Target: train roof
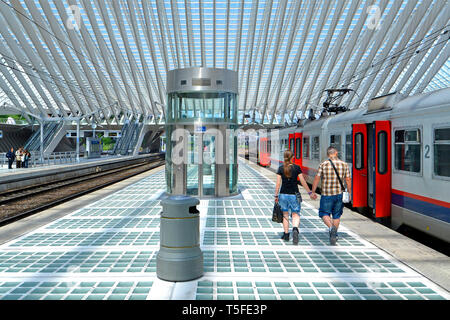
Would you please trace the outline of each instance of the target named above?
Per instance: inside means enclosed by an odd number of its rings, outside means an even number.
[[[356,119],[362,118],[366,115],[381,114],[385,116],[392,116],[397,114],[412,113],[425,109],[438,107],[446,105],[446,104],[450,106],[450,88],[445,88],[434,91],[416,95],[406,97],[397,102],[390,108],[382,109],[372,112],[368,112],[368,106],[363,107],[339,114],[321,119],[321,123],[327,119],[329,124],[334,123],[347,122]],[[310,127],[315,121],[306,124],[305,127]]]

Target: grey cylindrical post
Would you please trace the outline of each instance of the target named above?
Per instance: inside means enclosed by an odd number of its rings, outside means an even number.
[[[169,281],[189,281],[203,276],[203,255],[200,246],[199,213],[196,207],[200,202],[195,198],[184,196],[171,196],[161,201],[163,209],[160,222],[160,249],[157,258],[157,274],[158,278]]]

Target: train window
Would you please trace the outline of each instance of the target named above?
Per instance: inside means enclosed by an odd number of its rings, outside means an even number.
[[[319,154],[320,156],[320,141],[319,136],[316,136],[312,138],[311,154],[311,158],[315,160],[319,160],[320,159]]]
[[[331,135],[330,138],[330,145],[337,149],[338,151],[338,157],[340,157],[342,156],[341,149],[341,135]]]
[[[434,172],[436,176],[450,177],[450,157],[448,156],[450,153],[450,128],[440,128],[434,130]]]
[[[387,149],[387,135],[386,131],[380,131],[378,134],[378,173],[381,174],[385,174],[387,171],[388,160]]]
[[[419,173],[421,170],[421,148],[420,129],[410,129],[408,130],[399,130],[395,131],[395,169],[398,170]]]
[[[290,141],[290,149],[293,153],[294,151],[294,138],[291,138]]]
[[[359,170],[364,168],[364,143],[363,134],[361,133],[356,133],[355,136],[355,168]]]
[[[303,158],[309,158],[310,148],[310,141],[309,137],[303,137]]]
[[[301,140],[300,138],[296,138],[296,159],[301,159]]]
[[[345,153],[345,161],[348,163],[352,163],[353,158],[352,149],[352,136],[351,134],[347,134],[346,136]]]

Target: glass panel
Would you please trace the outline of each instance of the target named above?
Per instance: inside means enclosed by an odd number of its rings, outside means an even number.
[[[353,135],[349,134],[347,135],[346,136],[345,156],[345,161],[348,163],[352,163],[353,158],[352,149],[352,136]]]
[[[450,153],[450,144],[435,144],[434,149],[434,173],[439,176],[441,176],[450,177],[450,157],[448,156]]]
[[[187,195],[198,195],[199,182],[198,165],[199,161],[198,160],[198,148],[197,148],[199,136],[194,134],[189,135],[188,141],[187,164],[187,180],[186,191]]]
[[[340,157],[342,156],[341,149],[341,135],[331,135],[330,138],[330,145],[337,149],[338,151],[338,157],[342,158]]]
[[[395,169],[412,172],[420,172],[420,168],[421,146],[420,144],[395,144]]]
[[[420,132],[419,128],[414,130],[399,130],[395,132],[395,159],[394,161],[396,170],[400,170],[412,172],[421,172],[421,153]]]
[[[301,159],[301,140],[302,139],[298,138],[296,140],[296,159]]]
[[[378,173],[381,174],[385,174],[387,171],[387,133],[384,131],[382,131],[378,133]]]
[[[189,122],[193,120],[204,119],[214,120],[213,122],[237,122],[236,94],[226,93],[210,93],[190,92],[188,93],[173,93],[169,94],[169,122]]]
[[[364,156],[364,147],[363,134],[361,133],[356,133],[355,136],[355,168],[359,170],[364,168],[364,160],[363,162]]]
[[[309,141],[309,137],[304,137],[303,140],[303,158],[309,158],[309,148],[310,150]]]
[[[290,140],[290,149],[293,153],[294,151],[294,140],[292,137]]]
[[[450,156],[449,158],[450,150],[450,128],[441,128],[439,129],[435,129],[434,154],[434,173],[439,176],[450,177]]]
[[[405,132],[405,141],[412,142],[420,142],[420,130],[416,129],[418,130],[409,130]]]
[[[446,141],[450,141],[450,128],[441,128],[439,129],[435,129],[435,140]]]
[[[319,160],[320,156],[320,141],[319,136],[315,136],[317,137],[313,137],[311,152],[312,152],[311,157],[312,155],[312,159]]]
[[[215,156],[215,136],[207,134],[203,135],[202,153],[203,179],[202,183],[203,189],[203,195],[211,195],[211,196],[215,195],[215,165],[216,161]]]
[[[234,137],[234,135],[232,131],[230,131],[230,142],[232,142],[234,138],[234,143],[230,143],[229,150],[229,193],[232,194],[237,192],[237,181],[238,177],[237,166],[237,150],[236,146],[237,142],[237,137]]]

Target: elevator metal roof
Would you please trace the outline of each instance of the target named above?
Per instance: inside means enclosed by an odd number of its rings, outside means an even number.
[[[239,73],[239,104],[242,122],[293,123],[309,109],[319,111],[325,98],[324,90],[331,88],[350,88],[354,90],[338,102],[353,109],[364,105],[373,97],[396,91],[408,95],[449,87],[450,57],[449,33],[450,7],[448,1],[438,0],[322,0],[158,0],[152,1],[120,0],[0,0],[0,108],[16,108],[29,115],[59,117],[70,116],[98,122],[114,122],[133,115],[164,122],[164,106],[166,102],[165,77],[169,69],[201,66],[232,69]]]

